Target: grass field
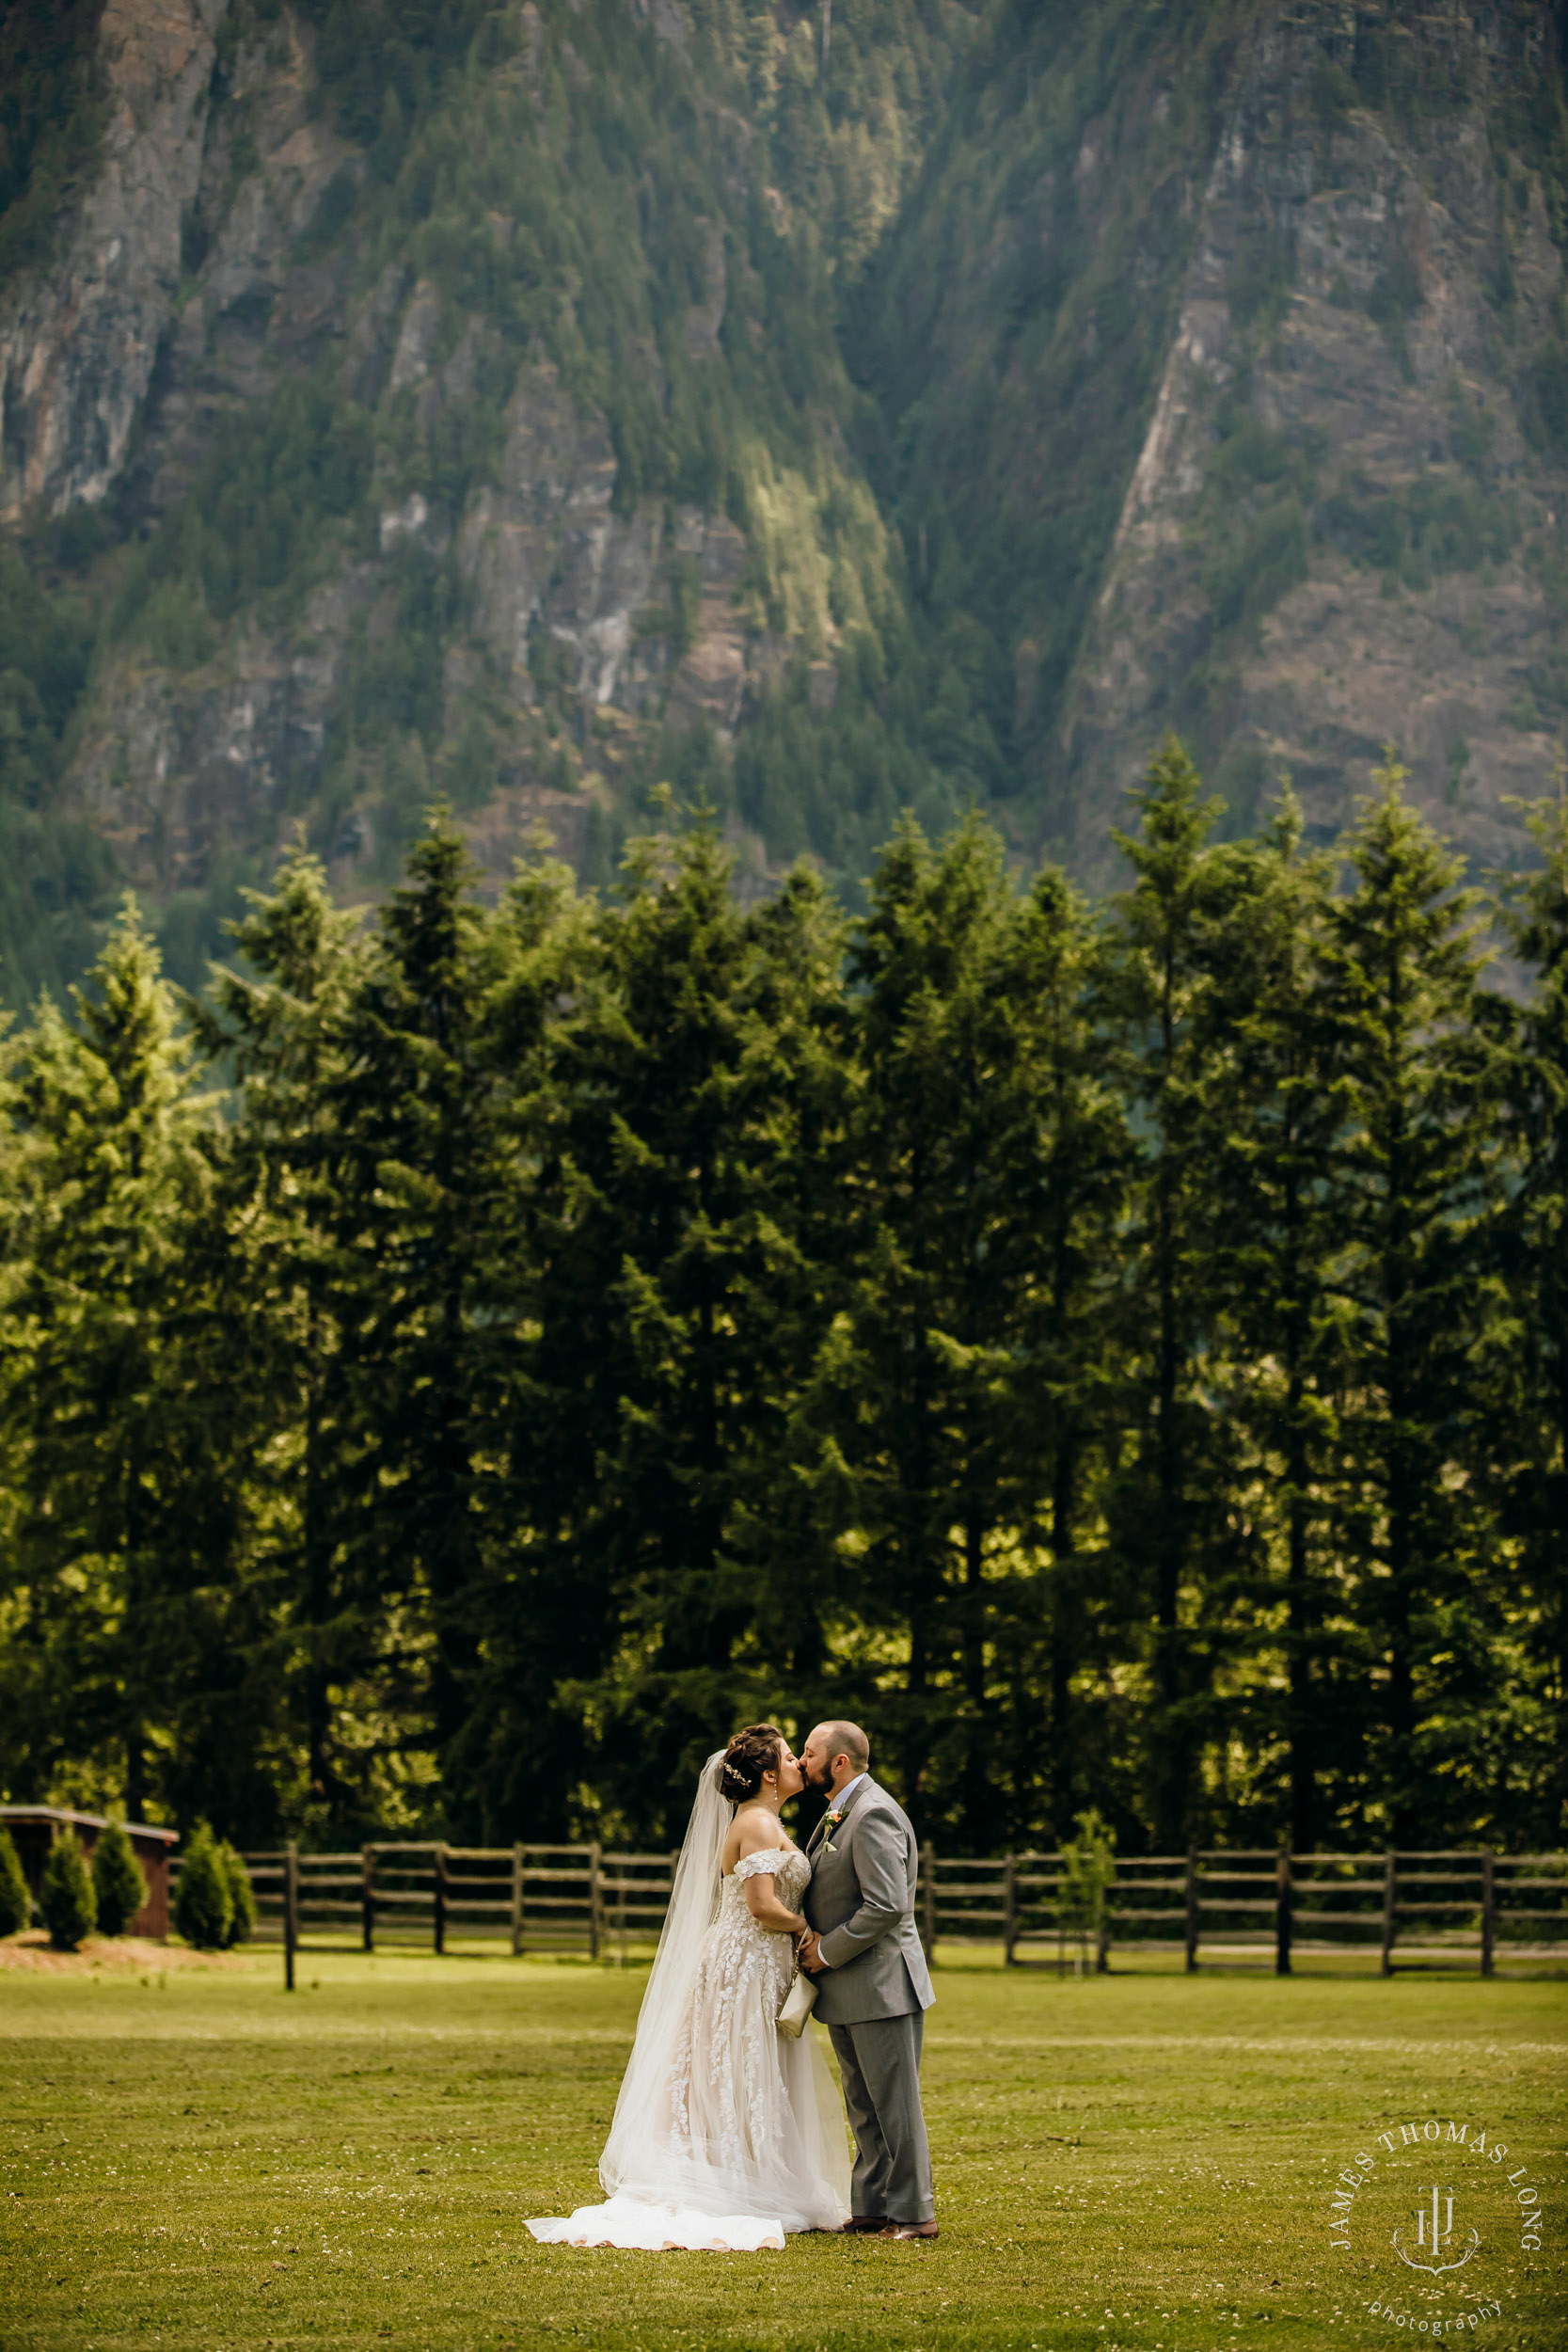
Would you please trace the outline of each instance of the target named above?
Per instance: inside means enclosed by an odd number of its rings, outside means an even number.
[[[810,2236],[778,2255],[628,2254],[535,2247],[521,2222],[587,2201],[645,1975],[551,1961],[307,1957],[298,1993],[282,1994],[276,1956],[258,1956],[239,1971],[0,1979],[0,2344],[6,2352],[356,2345],[491,2352],[520,2345],[929,2352],[985,2345],[1036,2352],[1210,2352],[1210,2347],[1351,2347],[1436,2336],[1540,2351],[1568,2344],[1568,2278],[1563,2249],[1568,1995],[1560,1984],[1446,1979],[1071,1978],[951,1964],[939,1969],[924,2073],[943,2234],[930,2249]],[[1456,2190],[1454,2247],[1476,2225],[1481,2244],[1465,2268],[1441,2275],[1411,2269],[1389,2245],[1433,2183]],[[1346,2167],[1359,2178],[1348,2249],[1329,2242],[1331,2185]],[[1544,2209],[1540,2252],[1521,2249],[1518,2196],[1533,2185]],[[1452,2119],[1490,2136],[1480,2157],[1446,2141]],[[1439,2164],[1421,2134],[1433,2120],[1445,2134]]]

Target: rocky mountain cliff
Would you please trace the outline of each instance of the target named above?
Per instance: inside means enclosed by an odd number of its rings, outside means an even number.
[[[1561,12],[1528,0],[1394,8],[1342,0],[81,0],[10,14],[0,50],[0,986],[13,1000],[69,977],[124,882],[156,901],[176,969],[197,980],[226,913],[302,822],[349,897],[380,890],[433,791],[451,797],[494,874],[541,825],[597,882],[661,778],[721,807],[755,887],[801,849],[853,875],[904,806],[939,827],[974,799],[994,808],[1022,852],[1049,847],[1098,878],[1122,791],[1169,723],[1192,739],[1243,825],[1288,768],[1326,837],[1387,739],[1402,744],[1420,793],[1479,858],[1506,861],[1520,841],[1506,798],[1544,788],[1568,707],[1567,146]]]
[[[1531,119],[1549,86],[1545,20],[1520,9],[1404,8],[1346,40],[1342,8],[1300,8],[1249,27],[1202,206],[1173,337],[1063,713],[1062,746],[1077,856],[1094,858],[1104,785],[1135,773],[1151,721],[1170,720],[1205,747],[1232,808],[1250,821],[1267,779],[1290,771],[1319,838],[1331,838],[1380,747],[1398,743],[1444,824],[1483,861],[1507,863],[1518,838],[1508,798],[1540,792],[1568,706],[1564,553],[1568,551],[1560,124]]]
[[[1251,822],[1278,774],[1292,772],[1318,837],[1332,837],[1386,742],[1401,745],[1428,806],[1481,859],[1508,860],[1519,844],[1508,796],[1542,790],[1568,709],[1563,626],[1568,611],[1568,336],[1561,267],[1568,215],[1560,12],[1532,7],[1382,6],[1299,3],[1156,10],[1160,30],[1117,10],[1005,10],[977,44],[970,82],[873,278],[862,347],[886,424],[885,506],[929,534],[930,605],[947,628],[966,615],[985,640],[1020,834],[1040,833],[1081,871],[1107,874],[1106,822],[1167,724],[1195,745],[1239,825]]]

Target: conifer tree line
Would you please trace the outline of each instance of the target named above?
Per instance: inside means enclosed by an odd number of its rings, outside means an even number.
[[[303,847],[255,898],[202,1001],[178,997],[129,904],[83,991],[6,1036],[0,1143],[4,1306],[0,1365],[0,1781],[8,1798],[107,1801],[250,1844],[396,1835],[671,1841],[701,1756],[742,1719],[860,1717],[923,1833],[952,1852],[1053,1843],[1094,1804],[1131,1852],[1225,1842],[1333,1847],[1557,1844],[1564,1831],[1568,1513],[1568,825],[1560,797],[1534,814],[1538,866],[1493,898],[1468,888],[1386,766],[1342,841],[1315,850],[1287,791],[1260,838],[1227,842],[1191,762],[1167,741],[1134,800],[1122,890],[1092,904],[1053,866],[1022,878],[978,818],[937,844],[905,823],[850,916],[804,866],[762,904],[738,902],[721,834],[701,815],[634,842],[618,890],[597,898],[543,854],[482,905],[458,828],[438,809],[379,912],[342,912]]]

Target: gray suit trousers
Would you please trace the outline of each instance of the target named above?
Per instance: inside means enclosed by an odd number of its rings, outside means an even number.
[[[924,2013],[917,2009],[904,2014],[829,2026],[829,2034],[840,2066],[848,2116],[856,2145],[851,2198],[853,2215],[911,2224],[934,2219],[934,2198],[929,2155],[920,2095],[918,2071],[923,2042]]]

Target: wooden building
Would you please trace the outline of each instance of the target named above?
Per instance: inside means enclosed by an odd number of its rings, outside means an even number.
[[[0,1825],[10,1832],[30,1890],[36,1900],[46,1860],[56,1835],[72,1828],[89,1857],[99,1834],[107,1826],[106,1818],[59,1807],[0,1804]],[[130,1926],[129,1933],[163,1941],[168,1934],[170,1858],[179,1833],[135,1821],[123,1824],[148,1884],[148,1900]]]

